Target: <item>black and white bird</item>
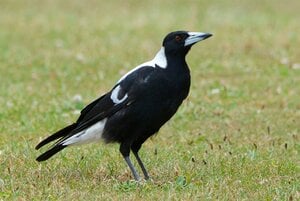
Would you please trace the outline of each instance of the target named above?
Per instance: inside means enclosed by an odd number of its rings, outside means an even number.
[[[164,39],[161,48],[152,60],[142,64],[130,71],[121,78],[111,90],[85,107],[81,112],[81,114],[76,122],[62,129],[43,140],[35,147],[38,149],[52,141],[56,140],[49,150],[39,156],[36,161],[45,161],[55,154],[68,146],[103,140],[107,143],[115,142],[120,143],[120,151],[131,171],[135,180],[140,180],[140,177],[132,163],[129,157],[130,151],[134,154],[146,180],[150,178],[138,154],[143,143],[151,136],[158,132],[161,127],[174,115],[181,104],[188,95],[190,87],[190,71],[185,59],[186,55],[194,44],[213,35],[209,33],[180,31],[176,31],[168,34]]]

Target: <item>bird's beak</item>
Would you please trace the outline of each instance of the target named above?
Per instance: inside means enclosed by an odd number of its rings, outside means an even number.
[[[195,32],[188,32],[188,36],[189,35],[185,40],[185,42],[184,46],[189,46],[194,44],[202,40],[206,40],[205,39],[210,37],[213,35],[209,33]]]

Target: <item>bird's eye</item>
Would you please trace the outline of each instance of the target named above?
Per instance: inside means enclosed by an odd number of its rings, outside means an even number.
[[[178,43],[179,42],[182,40],[182,37],[178,35],[175,37],[175,39]]]

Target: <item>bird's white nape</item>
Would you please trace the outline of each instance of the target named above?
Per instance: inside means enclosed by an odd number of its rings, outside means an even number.
[[[160,49],[152,60],[144,63],[140,65],[135,68],[136,70],[140,68],[145,66],[154,67],[154,68],[158,66],[158,67],[162,68],[166,68],[167,66],[167,59],[165,53],[165,49],[164,47],[160,47],[162,48]]]
[[[153,63],[152,66],[155,67],[156,65],[160,67],[161,68],[166,68],[167,66],[167,59],[165,53],[165,49],[166,48],[162,47],[161,48],[152,61],[149,61]]]
[[[165,49],[166,48],[162,47],[161,48],[157,53],[155,57],[150,61],[143,63],[139,65],[133,69],[131,70],[123,76],[118,80],[117,84],[124,80],[126,77],[135,71],[143,67],[151,67],[155,68],[157,66],[164,69],[167,68],[167,59],[165,53]]]
[[[84,130],[64,140],[64,141],[60,143],[65,146],[70,145],[76,145],[83,144],[100,140],[102,136],[103,132],[107,119],[107,118],[104,119],[96,123]]]
[[[112,101],[116,104],[122,103],[128,96],[126,93],[120,100],[118,97],[119,93],[121,89],[121,87],[119,84],[112,92],[110,97]]]

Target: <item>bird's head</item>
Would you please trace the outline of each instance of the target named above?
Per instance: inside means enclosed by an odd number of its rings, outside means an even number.
[[[185,56],[193,45],[200,41],[204,40],[212,36],[212,34],[208,33],[197,32],[177,31],[168,34],[164,39],[162,44],[165,49],[165,53],[169,55],[181,55]]]

